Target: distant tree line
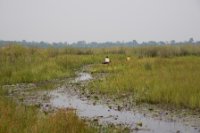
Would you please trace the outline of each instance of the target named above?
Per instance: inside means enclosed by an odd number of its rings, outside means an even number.
[[[83,40],[84,41],[79,41],[69,44],[71,43],[63,42],[56,42],[50,43],[42,41],[41,42],[37,42],[35,41],[29,42],[25,40],[19,41],[8,41],[0,40],[0,47],[9,44],[19,44],[24,46],[33,47],[38,47],[45,48],[50,47],[59,48],[68,47],[85,48],[94,48],[111,47],[132,47],[139,46],[162,45],[184,45],[189,44],[200,45],[200,41],[194,41],[194,39],[193,38],[189,38],[188,41],[181,42],[177,42],[174,40],[163,42],[165,41],[150,41],[139,43],[135,40],[124,42],[126,41],[118,41],[114,42],[110,41],[104,42],[87,42]]]

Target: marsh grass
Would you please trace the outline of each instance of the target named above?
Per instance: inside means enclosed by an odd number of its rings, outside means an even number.
[[[73,112],[71,111],[61,110],[53,114],[48,117],[42,118],[37,121],[30,129],[31,129],[31,133],[92,133],[97,132],[97,129],[90,127],[84,122],[78,118],[76,114]]]
[[[114,48],[90,49],[62,48],[64,49],[44,48],[28,48],[17,45],[9,45],[0,48],[0,86],[7,84],[24,83],[42,83],[37,87],[47,89],[51,88],[55,85],[47,82],[54,79],[65,78],[73,76],[75,71],[88,64],[94,64],[90,71],[93,73],[110,73],[106,78],[107,79],[95,81],[90,83],[90,88],[94,91],[98,91],[103,92],[108,95],[120,95],[124,93],[127,93],[134,96],[138,102],[156,103],[173,105],[195,109],[200,107],[200,88],[199,90],[200,82],[200,46],[194,46],[190,45],[182,46],[156,46],[146,47],[126,48],[118,47]],[[53,133],[57,132],[64,133],[76,133],[97,132],[101,131],[99,129],[89,126],[75,115],[74,112],[67,112],[63,110],[51,115],[44,116],[34,107],[25,107],[27,106],[17,104],[6,97],[7,92],[0,87],[0,133],[25,133],[29,132],[34,133]],[[105,56],[109,56],[112,62],[108,65],[101,64]],[[123,131],[110,128],[106,128],[104,132],[123,132]],[[126,56],[130,56],[131,60],[127,62],[126,60]]]
[[[71,52],[69,52],[64,49],[55,49],[49,48],[51,49],[33,48],[28,48],[17,45],[9,45],[0,49],[0,84],[10,84],[19,83],[21,82],[26,83],[42,81],[48,80],[56,78],[69,77],[74,75],[75,70],[86,64],[91,64],[96,62],[100,59],[98,56],[94,57],[93,55],[89,55],[85,54],[83,49],[83,53],[82,54],[79,50],[79,54],[76,54],[75,50]]]
[[[127,92],[135,97],[137,101],[141,102],[166,104],[185,107],[192,108],[200,108],[200,87],[199,89],[200,84],[199,79],[200,81],[200,57],[194,56],[186,56],[184,57],[162,58],[161,57],[151,58],[145,57],[141,59],[135,58],[137,57],[132,57],[131,61],[127,62],[115,62],[108,66],[98,65],[94,66],[92,71],[99,72],[107,72],[111,74],[104,80],[95,81],[90,84],[91,90],[103,92],[109,95],[120,95]]]
[[[8,99],[4,97],[0,97],[0,127],[0,133],[30,133],[82,133],[93,133],[98,131],[94,128],[90,126],[76,116],[74,112],[71,111],[61,110],[55,113],[48,116],[45,116],[34,107],[28,107],[21,105],[19,105]]]

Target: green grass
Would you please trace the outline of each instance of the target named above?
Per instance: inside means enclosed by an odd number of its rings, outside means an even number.
[[[107,72],[111,74],[104,80],[96,81],[90,84],[90,88],[95,91],[103,92],[109,95],[120,95],[126,93],[133,95],[138,102],[157,103],[166,104],[191,108],[200,108],[200,62],[200,57],[194,56],[183,56],[185,57],[162,58],[161,57],[151,58],[145,57],[141,59],[134,57],[128,62],[120,60],[120,58],[113,62],[108,66],[102,65],[95,65],[91,71],[96,72]]]
[[[100,60],[99,56],[96,56],[90,55],[83,53],[83,55],[74,53],[67,54],[70,52],[63,49],[50,49],[28,48],[17,45],[12,45],[2,48],[0,48],[0,83],[1,85],[6,84],[11,84],[23,82],[24,83],[31,82],[35,82],[48,80],[56,78],[69,77],[74,75],[75,70],[80,68],[81,66],[94,63]]]

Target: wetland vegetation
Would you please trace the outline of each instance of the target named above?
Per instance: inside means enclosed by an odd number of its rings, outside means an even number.
[[[9,85],[20,83],[32,83],[36,84],[38,88],[45,90],[54,88],[54,84],[50,80],[57,79],[62,79],[75,76],[75,72],[86,65],[92,64],[89,70],[92,74],[101,73],[106,73],[107,75],[103,80],[95,80],[89,83],[88,87],[90,91],[96,92],[100,95],[114,96],[129,95],[133,96],[137,103],[159,104],[163,105],[174,106],[178,108],[188,108],[192,110],[200,110],[200,81],[200,46],[196,45],[170,46],[151,46],[127,48],[125,47],[101,48],[85,48],[80,49],[74,48],[63,48],[59,49],[55,48],[29,48],[18,45],[7,45],[0,48],[0,86]],[[85,132],[99,132],[98,128],[82,120],[72,111],[64,109],[48,115],[41,113],[37,107],[27,106],[18,103],[7,97],[8,92],[0,87],[0,133],[31,132],[35,133],[56,132],[84,133]],[[111,63],[107,65],[101,64],[105,56],[110,56]],[[119,129],[113,129],[108,128],[105,132],[123,132]],[[127,56],[131,58],[129,61],[125,61]]]

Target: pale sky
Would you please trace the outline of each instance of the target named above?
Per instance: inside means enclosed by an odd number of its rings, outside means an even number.
[[[63,41],[72,42],[81,40],[85,40],[89,42],[94,41],[102,42],[105,41],[126,41],[137,40],[140,42],[153,40],[158,41],[160,40],[165,41],[169,41],[173,39],[180,41],[188,40],[191,36],[196,40],[200,40],[200,0],[0,0],[0,40],[23,40],[32,41],[65,42]]]

